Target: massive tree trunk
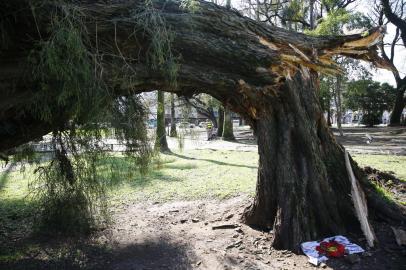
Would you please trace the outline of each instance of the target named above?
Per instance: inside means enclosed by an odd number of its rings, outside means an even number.
[[[244,17],[238,13],[207,2],[199,2],[199,10],[194,12],[183,9],[177,2],[158,0],[153,2],[153,7],[144,8],[145,2],[140,0],[114,1],[115,5],[101,1],[73,1],[74,10],[79,10],[89,52],[103,68],[101,75],[113,95],[119,96],[124,94],[163,89],[190,97],[199,92],[210,94],[244,117],[257,134],[260,159],[256,197],[252,206],[244,215],[247,223],[265,228],[273,228],[275,232],[274,247],[297,250],[299,242],[330,234],[335,234],[358,229],[359,225],[349,196],[350,184],[344,163],[344,152],[327,127],[317,99],[317,72],[336,74],[337,70],[331,58],[338,54],[371,61],[381,67],[385,63],[378,57],[375,44],[381,36],[381,29],[372,29],[368,35],[355,35],[343,37],[312,37],[269,26]],[[28,109],[31,97],[35,96],[41,89],[32,77],[33,73],[28,64],[28,55],[50,35],[51,19],[59,9],[65,20],[69,18],[69,5],[53,2],[39,6],[34,14],[41,14],[34,21],[32,9],[19,6],[10,8],[7,4],[1,3],[2,14],[13,14],[8,22],[11,45],[0,52],[0,86],[2,93],[0,104],[0,152],[9,149],[49,132],[53,124],[69,120],[70,115],[54,115],[55,121],[45,122]],[[156,50],[156,34],[166,32],[148,28],[145,24],[151,16],[160,16],[165,23],[166,30],[171,31],[170,40],[171,53],[179,63],[175,83],[171,83],[164,71],[166,66],[159,70],[151,64],[151,51]],[[375,214],[399,222],[405,221],[405,207],[385,204],[372,192],[368,192],[368,201]],[[354,170],[365,188],[370,188],[354,163]],[[28,1],[20,0],[19,4],[29,7]]]
[[[161,152],[170,152],[166,138],[165,123],[165,103],[164,94],[166,94],[162,91],[157,91],[157,123],[156,134],[155,145],[155,149],[160,151]]]
[[[309,239],[317,239],[323,236],[346,232],[358,228],[358,223],[354,213],[352,201],[347,198],[351,192],[347,173],[345,169],[343,148],[336,143],[328,128],[321,109],[319,105],[316,91],[308,91],[316,88],[316,75],[312,73],[311,78],[304,78],[298,75],[286,83],[275,96],[268,97],[266,101],[269,106],[261,114],[255,122],[254,131],[258,138],[260,160],[256,195],[253,205],[246,212],[244,218],[247,223],[269,229],[273,229],[275,237],[274,246],[278,248],[297,250],[298,244]]]

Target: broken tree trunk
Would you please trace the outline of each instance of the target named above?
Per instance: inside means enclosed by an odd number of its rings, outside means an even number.
[[[246,223],[274,230],[275,235],[274,246],[278,248],[297,250],[298,244],[310,239],[317,239],[324,236],[351,231],[359,227],[352,202],[349,198],[351,187],[346,170],[343,148],[336,143],[328,128],[318,102],[316,91],[308,91],[314,89],[317,82],[316,75],[312,74],[305,78],[298,74],[285,84],[283,88],[273,96],[268,96],[267,101],[269,109],[260,114],[253,129],[258,137],[260,160],[256,195],[253,205],[245,212],[244,219]]]
[[[384,66],[384,62],[378,56],[375,45],[382,36],[382,29],[377,28],[361,35],[312,37],[270,26],[244,17],[237,12],[223,8],[211,3],[199,2],[198,10],[192,12],[183,8],[178,2],[158,0],[146,9],[144,1],[136,0],[108,1],[75,1],[68,4],[57,2],[47,3],[36,8],[35,14],[42,14],[34,18],[30,7],[27,1],[21,0],[16,7],[0,4],[0,9],[9,9],[6,14],[12,14],[12,19],[8,20],[9,46],[0,52],[0,86],[2,93],[0,104],[0,152],[9,149],[49,132],[53,124],[69,120],[69,115],[55,115],[51,124],[42,121],[28,109],[31,98],[41,91],[34,79],[28,64],[28,55],[50,36],[52,11],[59,10],[63,15],[70,7],[79,10],[90,55],[102,60],[97,64],[103,67],[102,77],[115,96],[159,89],[170,89],[178,94],[190,97],[197,93],[208,93],[244,117],[253,128],[258,139],[259,164],[256,196],[252,205],[244,214],[245,222],[262,228],[273,228],[275,236],[273,246],[297,251],[300,242],[334,234],[360,229],[350,197],[351,185],[346,170],[343,149],[335,140],[325,122],[318,100],[318,72],[336,75],[339,71],[332,59],[336,54],[369,61],[379,66]],[[165,29],[171,32],[170,51],[177,61],[176,86],[169,82],[165,72],[152,68],[149,56],[156,46],[154,33],[163,33],[149,28],[145,24],[152,15],[161,18],[165,23]],[[373,190],[354,162],[354,172],[365,190],[371,214],[398,223],[406,221],[404,207],[384,202]]]

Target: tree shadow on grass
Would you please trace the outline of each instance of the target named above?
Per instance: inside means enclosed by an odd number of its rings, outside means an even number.
[[[20,256],[20,250],[21,242],[24,242],[28,236],[32,233],[32,227],[36,205],[24,199],[8,199],[0,197],[0,261],[15,258]],[[0,269],[14,269],[12,268],[2,268],[0,263]]]
[[[246,168],[257,169],[257,167],[256,166],[252,166],[237,164],[228,163],[216,160],[208,159],[203,159],[195,158],[184,155],[173,153],[171,155],[175,156],[182,159],[191,160],[197,160],[209,162],[213,163],[217,165],[227,166],[238,167]]]
[[[169,165],[164,165],[164,167],[162,168],[169,169],[186,170],[189,170],[198,168],[199,167],[195,164],[167,164]]]
[[[16,165],[16,163],[14,162],[7,164],[5,169],[2,170],[4,171],[0,171],[0,191],[4,188],[8,181],[10,172],[13,170]]]
[[[50,269],[61,270],[67,270],[86,269],[90,270],[107,269],[121,270],[140,269],[193,269],[192,265],[196,262],[196,255],[191,251],[187,245],[174,243],[168,239],[152,239],[147,242],[126,245],[124,246],[114,246],[99,244],[87,240],[57,239],[47,240],[43,239],[40,241],[35,241],[36,247],[37,248],[20,252],[20,256],[6,260],[0,257],[0,269],[27,270],[46,270]],[[33,239],[29,245],[33,246]]]

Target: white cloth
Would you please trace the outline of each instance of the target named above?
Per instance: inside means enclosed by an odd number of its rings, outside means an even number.
[[[347,254],[361,253],[365,251],[359,246],[355,244],[350,242],[346,237],[339,235],[337,236],[329,237],[324,239],[321,241],[317,241],[305,242],[301,244],[301,248],[304,254],[308,257],[309,257],[309,262],[315,265],[317,265],[322,262],[328,261],[328,257],[324,256],[325,255],[320,255],[316,248],[322,242],[328,242],[333,240],[340,244],[344,245]]]

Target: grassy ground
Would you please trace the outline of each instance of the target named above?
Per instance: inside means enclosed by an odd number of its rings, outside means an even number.
[[[108,182],[108,194],[113,205],[131,201],[156,201],[161,202],[173,200],[189,200],[207,198],[226,198],[242,194],[254,195],[255,189],[256,176],[258,161],[257,152],[246,152],[206,149],[208,150],[194,150],[162,155],[159,161],[155,162],[154,167],[146,176],[132,170],[124,158],[118,158],[114,160],[119,168],[119,173]],[[17,220],[29,217],[36,207],[30,198],[28,185],[34,180],[33,168],[28,166],[23,170],[17,170],[13,167],[8,171],[0,173],[0,225],[0,234],[2,226],[8,230],[13,230]],[[362,166],[370,166],[381,170],[394,172],[399,179],[406,180],[406,156],[372,155],[355,155],[354,159]]]
[[[373,155],[359,154],[352,157],[357,161],[359,165],[363,167],[368,166],[375,168],[382,171],[389,171],[395,173],[396,177],[403,181],[406,181],[406,156],[384,155]]]
[[[218,150],[191,150],[186,152],[161,155],[160,159],[154,162],[153,168],[145,175],[140,175],[139,172],[133,170],[126,159],[118,157],[108,162],[114,162],[118,169],[114,177],[108,180],[108,193],[112,205],[130,201],[143,201],[147,200],[162,202],[172,200],[187,200],[207,198],[226,198],[242,194],[254,195],[258,159],[257,153],[251,152],[226,151]],[[36,207],[29,195],[29,184],[35,180],[33,167],[27,165],[23,171],[13,166],[7,171],[0,173],[0,223],[7,229],[13,229],[17,220],[28,217]],[[0,235],[2,226],[0,224]]]
[[[113,177],[107,180],[108,194],[112,206],[130,202],[149,201],[163,202],[173,200],[188,200],[208,198],[226,198],[242,194],[254,195],[258,159],[256,152],[245,152],[214,150],[191,150],[186,152],[161,155],[155,162],[148,174],[142,175],[134,171],[126,159],[121,157],[114,158],[105,162],[113,162],[118,170]],[[29,185],[35,180],[34,167],[27,165],[24,170],[12,165],[7,171],[0,173],[0,242],[20,239],[31,232],[33,223],[33,214],[37,207],[29,192]],[[5,246],[0,244],[0,261],[11,261],[19,259],[30,247],[18,247],[10,243]]]
[[[190,200],[208,198],[226,198],[244,194],[253,195],[255,191],[255,186],[258,161],[258,156],[256,152],[248,152],[208,149],[204,150],[191,150],[169,154],[161,155],[160,159],[155,161],[154,166],[147,175],[141,175],[137,172],[129,169],[131,167],[126,159],[118,157],[108,162],[114,162],[119,170],[113,178],[108,180],[108,195],[113,206],[126,203],[145,201],[160,202],[175,200]],[[33,216],[36,206],[29,195],[29,185],[34,179],[33,167],[27,166],[24,171],[14,166],[7,171],[0,173],[0,241],[16,241],[31,231]],[[362,166],[370,166],[381,170],[392,171],[401,179],[406,180],[406,157],[377,155],[355,155],[355,160]],[[21,255],[22,250],[33,248],[30,246],[22,248],[17,246],[3,251],[0,244],[0,261],[17,260]],[[7,246],[13,246],[10,242]]]
[[[114,201],[119,201],[130,198],[137,201],[144,200],[162,201],[175,200],[185,200],[207,198],[228,198],[242,193],[252,195],[254,194],[257,168],[258,162],[257,153],[251,152],[225,151],[221,150],[192,150],[182,153],[175,153],[168,155],[162,155],[159,161],[155,162],[155,169],[143,177],[137,173],[128,177],[125,181],[119,180],[111,189],[110,193]]]
[[[254,194],[258,161],[258,155],[254,152],[246,152],[209,149],[205,150],[190,150],[182,153],[164,154],[159,160],[154,162],[154,167],[145,175],[141,175],[137,172],[127,170],[131,167],[124,158],[118,158],[114,160],[119,169],[117,175],[108,181],[109,194],[113,202],[118,202],[124,200],[131,200],[138,201],[149,200],[153,201],[188,200],[204,198],[228,198],[242,193],[252,195]],[[30,202],[28,194],[28,184],[34,180],[33,167],[27,166],[24,171],[12,169],[8,172],[0,173],[0,219],[3,209],[9,215],[18,214],[18,209]],[[362,166],[370,166],[385,171],[392,171],[399,179],[406,180],[406,156],[376,155],[355,155],[354,159]]]

